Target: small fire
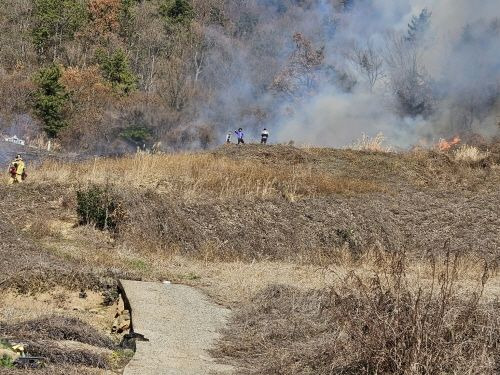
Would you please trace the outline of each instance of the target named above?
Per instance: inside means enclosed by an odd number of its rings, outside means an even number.
[[[454,137],[454,138],[450,140],[442,139],[441,138],[437,145],[437,146],[440,151],[447,151],[451,149],[454,146],[460,143],[461,141],[461,139],[457,136]]]

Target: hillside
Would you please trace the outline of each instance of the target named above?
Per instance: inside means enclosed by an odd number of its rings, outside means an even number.
[[[196,300],[206,293],[207,305],[218,304],[232,314],[214,346],[208,341],[194,352],[200,363],[213,360],[241,375],[438,375],[445,374],[496,375],[500,374],[500,9],[499,0],[397,0],[12,0],[0,2],[0,168],[6,181],[0,181],[0,374],[14,375],[27,373],[15,359],[22,353],[36,357],[32,375],[121,374],[134,354],[135,341],[147,339],[133,331],[133,313],[118,279],[134,280],[139,296],[146,280],[154,283],[159,301],[148,305],[148,323],[162,307],[177,308],[162,291],[166,285],[178,284]],[[27,164],[27,180],[8,186],[7,165],[20,153]],[[179,324],[168,312],[162,317],[174,326],[187,326],[191,345],[197,348],[196,325],[206,315],[195,306],[195,323]],[[170,341],[164,327],[148,345]],[[170,355],[182,357],[183,340],[179,338]],[[181,296],[183,307],[175,315],[181,318],[192,303]],[[22,146],[3,141],[15,135],[27,142]]]
[[[432,144],[443,138],[476,134],[489,138],[498,133],[500,85],[498,78],[498,12],[496,0],[488,0],[479,8],[464,0],[452,7],[441,1],[426,9],[418,0],[408,0],[402,3],[347,0],[254,0],[237,2],[225,0],[12,0],[11,6],[0,9],[0,132],[39,142],[51,139],[66,150],[80,153],[117,154],[133,151],[138,147],[165,151],[208,148],[221,144],[227,133],[243,127],[248,140],[257,140],[263,127],[270,129],[271,141],[341,147],[353,142],[365,133],[372,136],[382,131],[391,144],[404,148],[418,143]]]
[[[86,289],[94,302],[114,303],[117,277],[148,280],[169,280],[202,288],[217,301],[239,312],[216,353],[243,369],[256,352],[241,329],[264,299],[273,304],[276,314],[286,314],[288,298],[303,301],[305,310],[298,311],[297,319],[307,316],[311,295],[326,300],[324,288],[357,291],[357,286],[342,284],[343,277],[354,272],[363,280],[374,273],[393,272],[394,258],[405,257],[405,276],[424,287],[434,273],[431,258],[445,269],[447,257],[457,257],[453,279],[453,294],[468,295],[482,275],[492,280],[483,286],[485,300],[476,307],[486,314],[494,314],[487,303],[498,294],[497,271],[500,228],[498,145],[492,144],[480,159],[459,160],[457,150],[446,153],[424,150],[401,153],[254,145],[221,147],[211,152],[149,155],[145,154],[71,162],[48,159],[41,165],[30,168],[30,177],[24,185],[0,186],[0,239],[2,307],[0,311],[0,334],[15,339],[28,339],[37,354],[51,358],[53,371],[93,371],[96,367],[111,370],[122,366],[109,358],[121,357],[114,343],[101,348],[102,337],[109,337],[110,308],[89,306],[76,309],[79,291]],[[66,341],[54,341],[46,350],[36,345],[48,339],[38,333],[12,334],[11,324],[45,318],[48,312],[60,317],[75,317],[97,329],[97,339],[77,355],[61,347]],[[82,204],[105,205],[108,209],[107,231],[99,231],[99,222],[76,212]],[[267,373],[274,367],[272,350],[262,354],[265,361],[256,373]],[[297,351],[287,340],[268,342],[292,355]],[[306,325],[304,334],[320,346],[315,326]],[[289,318],[270,315],[266,309],[257,312],[262,322]],[[43,309],[31,303],[33,296],[50,301]],[[448,308],[462,309],[459,295]],[[307,356],[302,359],[306,367],[317,361]],[[251,345],[232,352],[243,340]],[[238,359],[238,352],[246,352],[248,357]],[[301,346],[298,337],[290,342]],[[277,329],[276,335],[288,334]],[[61,323],[47,321],[48,326]]]
[[[425,151],[399,154],[319,149],[301,149],[285,146],[264,147],[250,145],[243,148],[228,146],[206,154],[151,156],[146,155],[114,160],[101,159],[79,165],[76,170],[49,164],[44,168],[54,168],[54,178],[42,168],[44,180],[66,184],[84,180],[113,183],[117,195],[133,220],[124,222],[124,236],[143,240],[154,239],[151,245],[159,249],[175,245],[185,253],[198,253],[214,246],[222,255],[242,259],[284,259],[313,251],[327,251],[347,244],[353,252],[375,248],[386,251],[408,251],[417,255],[441,251],[445,245],[452,251],[468,252],[496,258],[499,246],[498,191],[499,174],[495,163],[499,156],[493,152],[482,163],[455,162],[450,155]],[[64,178],[59,179],[56,172],[59,167]]]

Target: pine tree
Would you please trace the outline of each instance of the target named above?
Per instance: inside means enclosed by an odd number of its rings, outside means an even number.
[[[88,21],[88,12],[83,2],[76,0],[33,0],[33,27],[32,32],[33,42],[37,49],[39,55],[49,58],[55,59],[62,42],[73,38],[75,33]]]
[[[167,24],[174,25],[187,25],[194,19],[195,15],[194,10],[192,6],[188,0],[166,0],[160,7],[160,14],[167,20]]]
[[[412,42],[416,42],[420,40],[422,36],[428,29],[430,24],[430,20],[432,13],[428,11],[425,7],[421,12],[419,16],[412,16],[410,23],[408,25],[408,32],[406,40]]]
[[[128,58],[122,49],[119,49],[110,55],[107,54],[101,50],[97,52],[97,58],[104,78],[111,84],[114,89],[121,93],[128,94],[136,88],[137,79],[130,67]]]
[[[62,75],[60,67],[55,64],[45,68],[42,68],[36,76],[34,80],[38,88],[34,95],[34,105],[36,114],[43,122],[44,126],[44,130],[50,138],[56,138],[61,129],[67,126],[65,119],[64,112],[66,104],[70,95],[66,92],[65,87],[59,82]]]
[[[124,38],[128,39],[132,37],[132,34],[134,19],[135,18],[132,12],[132,8],[139,0],[121,0],[120,15],[119,14],[120,28],[120,33]]]

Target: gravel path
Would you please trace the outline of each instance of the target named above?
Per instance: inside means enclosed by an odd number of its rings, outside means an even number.
[[[124,371],[124,375],[176,374],[183,375],[214,374],[232,374],[232,367],[216,364],[207,351],[218,337],[218,330],[224,326],[229,315],[230,311],[214,304],[201,292],[193,288],[183,285],[154,283],[122,280],[121,282],[130,305],[134,332],[145,336],[149,341],[137,341],[137,349],[135,355]]]

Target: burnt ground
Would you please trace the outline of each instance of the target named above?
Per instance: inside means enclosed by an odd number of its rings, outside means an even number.
[[[9,164],[15,157],[18,153],[22,155],[25,160],[31,164],[33,163],[37,163],[49,155],[47,152],[7,142],[0,140],[0,165],[4,166]]]

